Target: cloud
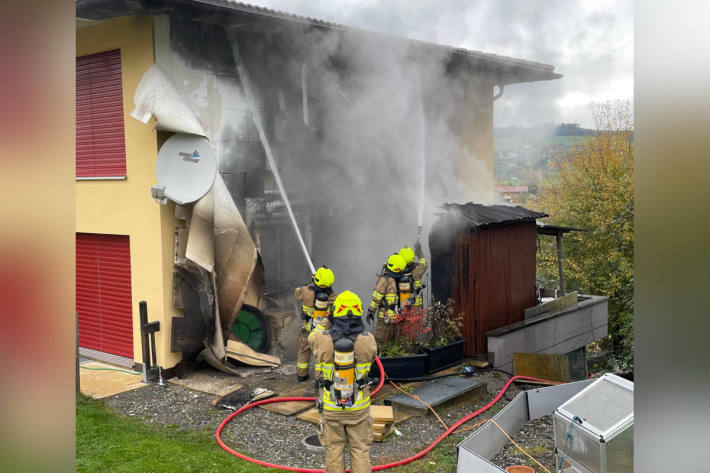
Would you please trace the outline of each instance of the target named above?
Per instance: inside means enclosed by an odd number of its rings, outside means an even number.
[[[562,79],[545,83],[523,84],[506,87],[504,96],[496,102],[495,125],[523,125],[549,122],[576,121],[585,126],[592,126],[592,120],[589,102],[633,98],[633,2],[629,0],[579,1],[557,0],[420,0],[413,2],[407,0],[251,0],[257,5],[343,24],[372,31],[554,64],[556,71],[564,75]]]

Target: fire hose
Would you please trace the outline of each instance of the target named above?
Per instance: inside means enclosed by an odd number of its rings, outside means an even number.
[[[225,426],[238,415],[247,410],[260,405],[279,402],[309,401],[315,403],[316,397],[284,397],[264,400],[245,405],[224,419],[218,427],[215,436],[220,447],[229,453],[249,462],[262,466],[303,473],[324,473],[324,469],[316,469],[292,467],[270,463],[249,457],[234,450],[223,442],[221,434]],[[510,378],[495,397],[487,404],[474,412],[465,416],[450,427],[428,446],[417,454],[396,462],[373,466],[371,471],[379,471],[405,465],[421,458],[428,454],[436,445],[466,422],[487,410],[500,400],[512,383],[519,380],[550,382],[538,378],[516,375]],[[379,358],[374,358],[380,371],[380,382],[370,395],[375,395],[383,386],[385,378],[385,372]]]

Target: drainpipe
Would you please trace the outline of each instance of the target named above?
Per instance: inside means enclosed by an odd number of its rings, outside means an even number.
[[[76,395],[78,396],[80,393],[80,364],[79,341],[78,318],[78,312],[79,311],[75,312],[76,330]]]
[[[499,91],[498,93],[494,95],[493,100],[494,101],[500,98],[503,94],[505,85],[503,84],[499,84],[498,87],[499,87]]]
[[[151,366],[150,359],[149,336],[144,327],[147,325],[147,303],[144,301],[139,301],[139,312],[140,316],[139,320],[141,332],[142,358],[143,358],[143,383],[149,383],[149,373]]]

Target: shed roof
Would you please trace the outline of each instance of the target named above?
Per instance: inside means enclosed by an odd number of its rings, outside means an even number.
[[[572,227],[557,225],[541,222],[537,222],[537,233],[544,235],[554,235],[567,233],[573,231],[586,231],[583,229]]]
[[[173,0],[169,3],[162,0],[144,0],[139,3],[132,0],[76,0],[78,18],[100,19],[126,15],[161,13],[168,13],[182,5],[188,4],[211,8],[217,7],[243,15],[271,18],[310,25],[335,30],[357,32],[369,35],[375,35],[391,40],[407,41],[419,45],[422,49],[431,48],[448,51],[451,55],[481,69],[495,72],[499,78],[500,85],[557,79],[563,76],[554,72],[555,67],[549,64],[474,50],[378,33],[327,21],[254,5],[234,0]]]
[[[459,218],[466,222],[472,228],[482,228],[495,227],[521,223],[534,222],[539,218],[547,217],[548,214],[527,209],[521,206],[499,205],[485,205],[470,202],[466,204],[446,203],[442,207],[447,213],[447,215],[453,218]]]

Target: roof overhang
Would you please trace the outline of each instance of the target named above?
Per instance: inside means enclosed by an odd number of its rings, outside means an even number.
[[[404,42],[422,49],[448,53],[451,58],[452,66],[485,73],[491,83],[502,85],[559,79],[562,75],[554,72],[553,65],[428,42],[403,38],[364,30],[326,21],[248,4],[231,0],[76,0],[76,16],[83,19],[98,20],[122,16],[153,14],[177,14],[202,21],[225,22],[233,22],[234,16],[259,21],[275,21],[364,35],[372,37],[379,37],[387,41]]]
[[[555,235],[567,233],[574,231],[587,231],[579,228],[557,225],[540,222],[537,222],[537,233],[543,235]]]

